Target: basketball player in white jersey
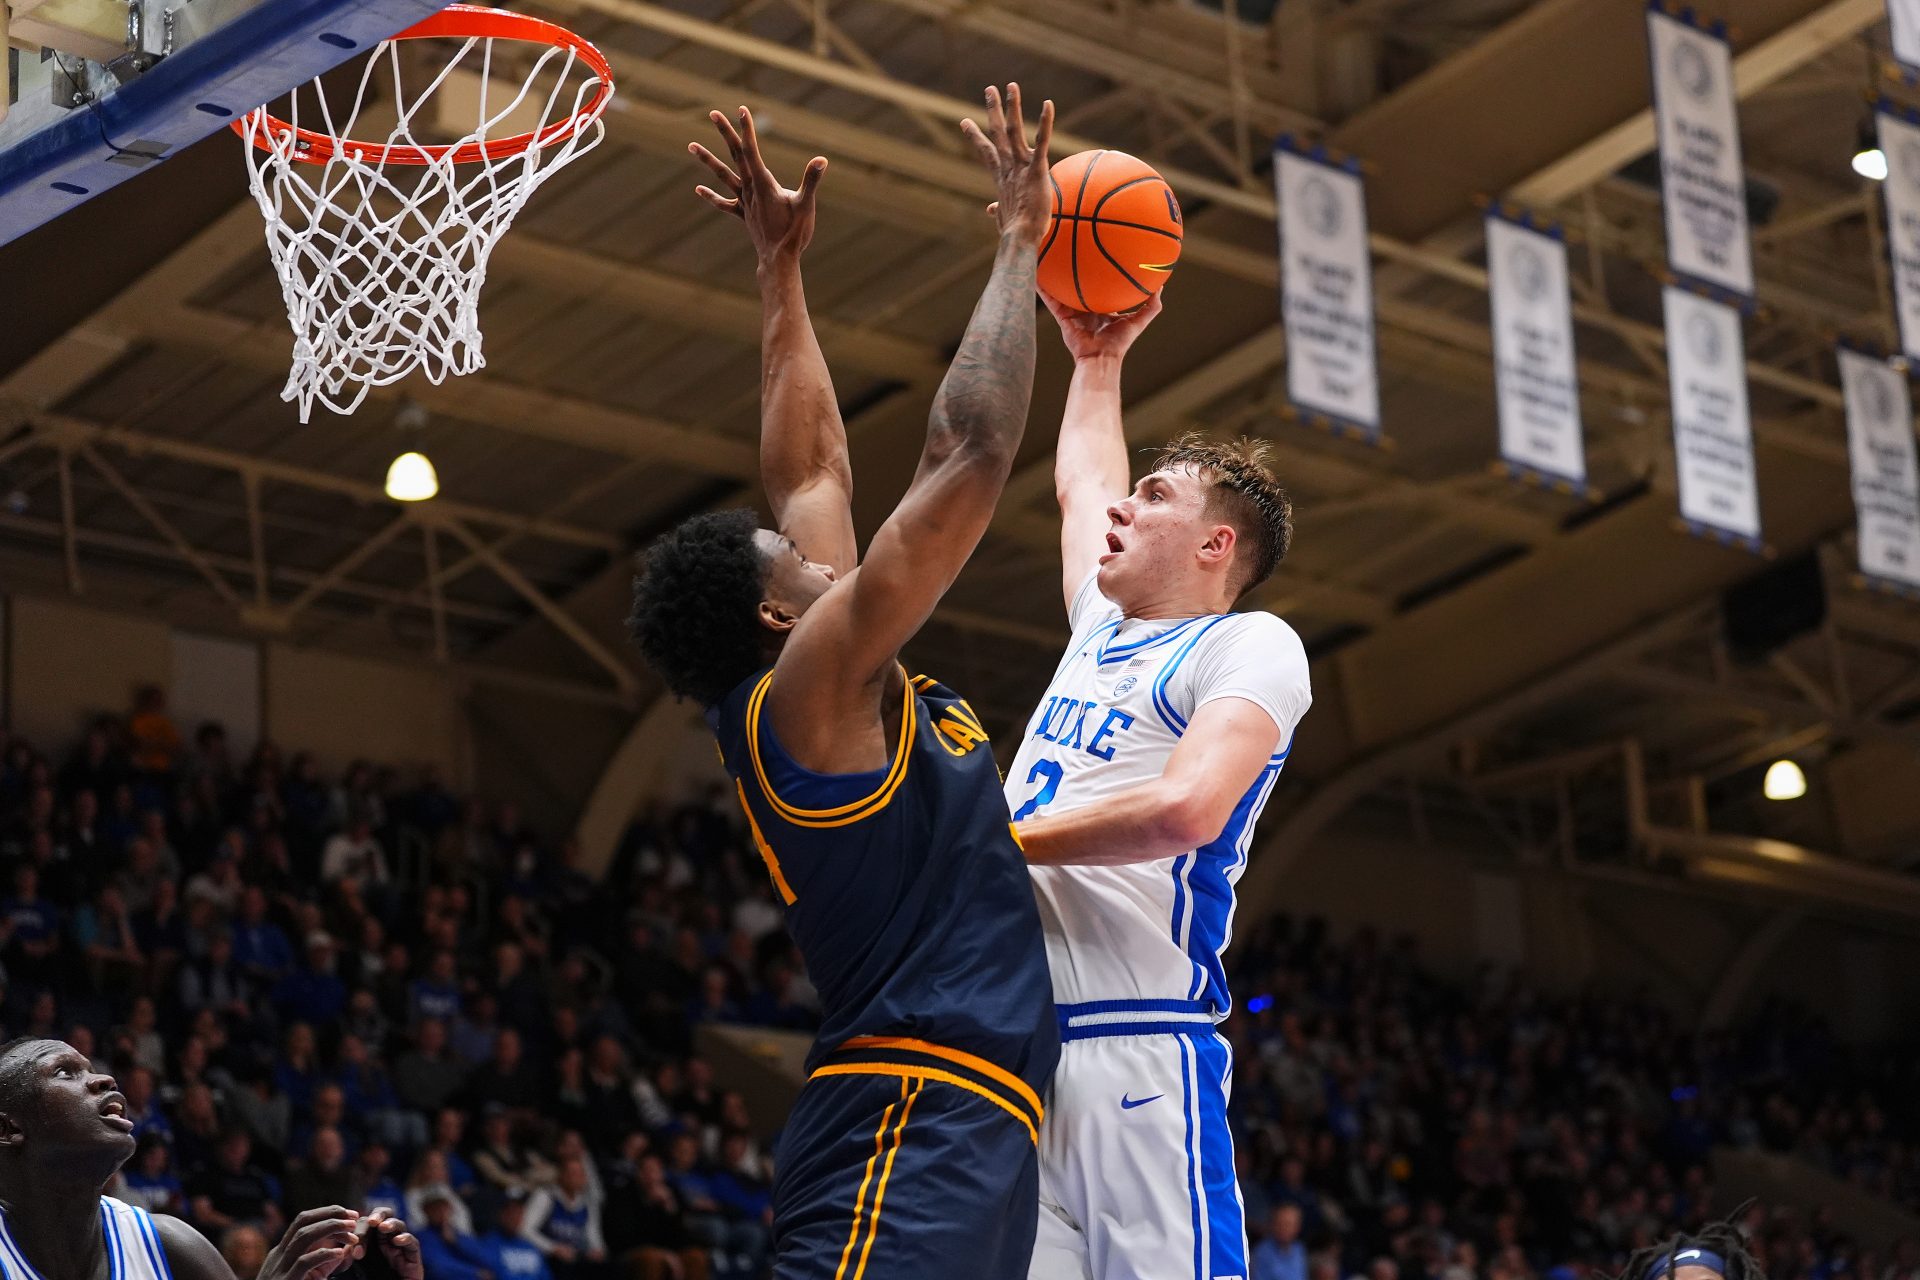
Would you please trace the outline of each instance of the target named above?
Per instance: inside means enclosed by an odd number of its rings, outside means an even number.
[[[1268,612],[1232,613],[1236,601],[1271,574],[1291,540],[1290,506],[1253,444],[1184,439],[1167,448],[1134,485],[1122,429],[1120,374],[1125,351],[1160,308],[1157,299],[1131,315],[1106,319],[1053,308],[1076,365],[1060,435],[1055,469],[1071,640],[1006,776],[1007,795],[1035,884],[1062,1029],[1063,1048],[1040,1144],[1041,1221],[1029,1275],[1037,1280],[1242,1280],[1250,1271],[1228,1126],[1229,1048],[1213,1029],[1231,1008],[1221,959],[1230,937],[1235,891],[1259,816],[1310,702],[1307,657],[1292,628]]]
[[[85,1056],[60,1041],[27,1039],[0,1045],[0,1276],[7,1280],[234,1280],[234,1272],[210,1242],[178,1218],[159,1217],[102,1194],[104,1189],[135,1149],[133,1128],[113,1078],[94,1072]],[[338,1206],[308,1210],[297,1217],[260,1269],[259,1280],[325,1280],[373,1254],[395,1280],[424,1280],[418,1245],[403,1223],[383,1209],[369,1215]]]

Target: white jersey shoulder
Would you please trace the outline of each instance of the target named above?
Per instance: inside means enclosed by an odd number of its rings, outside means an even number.
[[[1311,703],[1307,657],[1298,636],[1281,618],[1262,612],[1219,614],[1184,619],[1126,620],[1089,577],[1070,608],[1073,637],[1026,729],[1005,783],[1015,821],[1072,811],[1159,777],[1199,708],[1217,700],[1240,697],[1266,711],[1278,728],[1274,754],[1217,839],[1178,857],[1117,867],[1035,868],[1034,878],[1055,979],[1055,999],[1063,1003],[1140,999],[1201,1001],[1223,1016],[1228,1006],[1220,958],[1230,934],[1234,887],[1244,866],[1255,823],[1287,757],[1295,730]]]
[[[151,1216],[144,1210],[111,1197],[102,1196],[100,1204],[103,1232],[107,1247],[110,1280],[173,1280],[170,1264]],[[39,1273],[31,1266],[15,1240],[6,1214],[0,1210],[0,1275],[6,1280],[41,1280]]]

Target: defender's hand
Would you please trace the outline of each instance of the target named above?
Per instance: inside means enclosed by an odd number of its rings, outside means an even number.
[[[798,189],[786,189],[772,175],[764,162],[751,113],[744,105],[738,109],[738,126],[717,110],[709,115],[725,142],[733,160],[731,167],[699,143],[689,144],[689,152],[707,166],[724,189],[724,193],[702,184],[695,193],[718,210],[741,218],[762,262],[781,256],[797,259],[812,239],[815,227],[817,189],[829,162],[819,155],[809,161]]]
[[[1133,310],[1116,315],[1096,315],[1068,308],[1042,292],[1042,300],[1059,324],[1065,345],[1076,361],[1105,358],[1116,360],[1123,358],[1135,340],[1161,311],[1163,297],[1158,292]]]
[[[405,1223],[389,1209],[382,1207],[375,1210],[364,1219],[368,1226],[365,1237],[374,1241],[381,1257],[399,1280],[424,1280],[424,1269],[417,1239],[408,1229]]]
[[[1001,233],[1037,247],[1044,238],[1051,223],[1051,188],[1048,153],[1054,121],[1054,107],[1050,99],[1043,104],[1033,143],[1027,143],[1019,85],[1008,84],[1004,104],[999,89],[990,86],[985,92],[988,123],[985,130],[968,118],[961,122],[961,129],[995,179],[998,197],[993,208]]]
[[[308,1209],[296,1217],[280,1241],[264,1260],[257,1280],[325,1280],[351,1263],[358,1245],[355,1229],[360,1217],[357,1211],[337,1206]]]

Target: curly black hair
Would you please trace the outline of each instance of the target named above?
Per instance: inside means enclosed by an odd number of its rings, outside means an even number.
[[[1688,1249],[1700,1249],[1719,1255],[1726,1263],[1725,1280],[1766,1280],[1765,1271],[1750,1251],[1744,1234],[1737,1224],[1743,1206],[1731,1219],[1706,1225],[1696,1233],[1683,1233],[1667,1241],[1640,1250],[1629,1258],[1618,1280],[1671,1280],[1678,1267],[1688,1263],[1681,1255]]]
[[[49,1042],[47,1037],[28,1035],[14,1038],[0,1045],[0,1113],[17,1116],[21,1110],[29,1105],[37,1087],[32,1061],[22,1051]]]
[[[757,618],[765,587],[766,563],[753,538],[760,527],[755,511],[734,509],[694,516],[656,540],[644,555],[635,578],[628,630],[647,661],[675,693],[711,708],[765,663],[768,634]]]

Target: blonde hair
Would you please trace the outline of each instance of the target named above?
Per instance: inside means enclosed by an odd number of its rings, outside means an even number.
[[[1289,550],[1293,531],[1291,502],[1266,464],[1272,448],[1265,442],[1246,437],[1230,441],[1214,441],[1195,431],[1184,434],[1166,445],[1152,462],[1152,470],[1190,470],[1211,483],[1208,510],[1233,527],[1238,539],[1235,568],[1244,578],[1236,587],[1236,597],[1269,579]]]

